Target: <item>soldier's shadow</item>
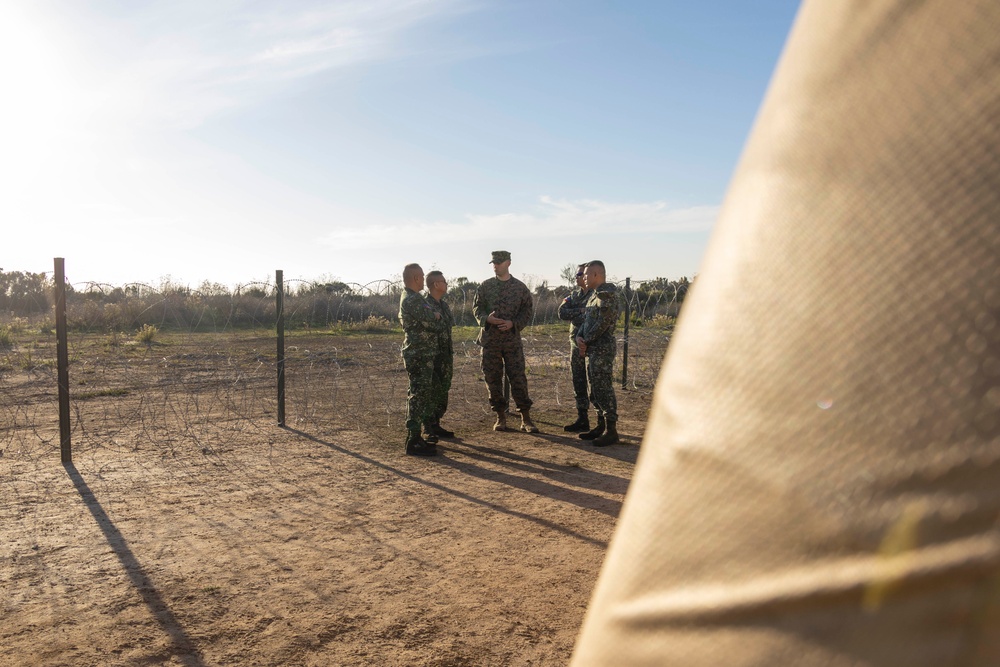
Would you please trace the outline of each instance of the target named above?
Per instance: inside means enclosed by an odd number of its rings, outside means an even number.
[[[438,444],[440,452],[462,455],[462,459],[451,456],[439,456],[434,459],[438,464],[482,480],[502,484],[540,496],[549,498],[617,517],[621,508],[621,501],[580,490],[571,486],[600,490],[612,495],[624,495],[628,485],[628,480],[614,476],[582,470],[573,466],[565,466],[563,471],[549,463],[505,452],[454,440],[449,443],[461,445],[462,449],[451,449],[443,441]],[[524,472],[528,475],[519,475],[512,471]]]

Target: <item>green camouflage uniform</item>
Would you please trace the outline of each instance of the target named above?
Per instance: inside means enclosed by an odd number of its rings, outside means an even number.
[[[434,361],[438,337],[443,324],[435,318],[435,312],[419,293],[407,287],[401,297],[398,317],[404,331],[402,354],[409,381],[407,397],[407,413],[406,426],[409,433],[418,434],[429,413],[433,382]]]
[[[482,368],[488,388],[491,409],[498,413],[506,412],[509,405],[503,393],[503,378],[505,370],[510,386],[511,394],[519,411],[523,412],[531,408],[532,402],[528,394],[525,370],[525,361],[520,331],[531,322],[533,311],[532,297],[526,285],[512,276],[504,282],[495,277],[482,282],[476,293],[473,306],[475,317],[481,328],[476,342],[482,346]],[[487,316],[494,311],[500,319],[511,320],[514,324],[510,330],[502,331],[495,325],[487,323]]]
[[[570,339],[571,343],[570,362],[576,406],[578,411],[588,411],[590,404],[588,397],[588,387],[585,357],[581,355],[575,340],[584,321],[586,312],[586,305],[592,294],[592,290],[577,289],[564,299],[559,308],[558,315],[561,320],[570,320]]]
[[[604,282],[594,290],[587,302],[585,319],[578,333],[587,345],[587,368],[591,392],[590,399],[597,409],[599,415],[603,415],[610,421],[617,421],[617,402],[612,380],[613,365],[616,354],[617,341],[615,335],[617,321],[622,308],[620,292],[614,284]]]
[[[436,336],[434,348],[433,370],[428,414],[423,426],[438,425],[448,406],[448,397],[452,381],[453,371],[453,357],[452,328],[454,324],[454,318],[447,302],[443,299],[438,301],[428,294],[424,299],[433,312],[441,314],[441,318],[438,322],[440,328]]]

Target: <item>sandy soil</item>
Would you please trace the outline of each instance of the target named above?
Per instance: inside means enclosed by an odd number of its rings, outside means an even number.
[[[442,455],[429,459],[403,456],[399,398],[405,374],[367,372],[359,379],[395,396],[389,416],[370,403],[327,410],[317,396],[358,395],[352,380],[304,398],[290,389],[289,427],[278,427],[272,415],[246,404],[257,391],[223,392],[203,377],[195,388],[167,381],[151,401],[151,390],[76,402],[73,465],[59,464],[56,423],[41,420],[44,408],[6,411],[0,467],[0,665],[562,665],[567,663],[630,479],[649,404],[649,392],[620,392],[623,444],[601,450],[563,433],[561,426],[575,416],[564,400],[569,379],[559,371],[530,378],[541,434],[495,433],[472,357],[458,366],[448,424],[459,436],[439,445]],[[162,373],[182,351],[166,346],[148,358]],[[332,343],[317,340],[308,346],[314,363]],[[2,384],[37,398],[12,373]],[[109,360],[95,376],[117,384]],[[190,358],[175,365],[184,378],[192,375]],[[347,370],[343,340],[333,356]],[[26,414],[33,433],[10,436],[23,428]],[[230,380],[214,371],[220,387]],[[87,390],[104,386],[92,378]]]

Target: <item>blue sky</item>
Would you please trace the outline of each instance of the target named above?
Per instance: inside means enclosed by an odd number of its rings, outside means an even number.
[[[70,282],[159,283],[164,276],[195,288],[205,279],[230,285],[271,278],[278,267],[290,278],[367,282],[397,276],[410,260],[476,281],[490,276],[490,250],[511,250],[513,274],[531,282],[557,284],[562,266],[601,257],[614,278],[677,277],[696,274],[715,218],[799,3],[779,0],[756,2],[595,2],[587,0],[367,0],[262,2],[175,0],[171,2],[10,0],[0,5],[0,67],[5,103],[0,111],[0,217],[3,221],[0,269],[50,272],[53,257],[64,256]]]

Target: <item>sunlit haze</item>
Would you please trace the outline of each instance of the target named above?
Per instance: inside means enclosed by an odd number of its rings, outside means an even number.
[[[533,283],[559,284],[562,266],[602,258],[612,279],[694,276],[729,181],[795,14],[797,2],[566,2],[543,0],[364,0],[261,2],[185,0],[158,2],[8,0],[0,5],[0,65],[4,102],[0,107],[0,269],[50,273],[53,257],[65,257],[69,282],[159,283],[165,278],[195,287],[205,280],[231,285],[272,278],[276,268],[288,277],[361,283],[398,276],[408,261],[476,281],[490,276],[490,250],[509,249],[512,274]]]

